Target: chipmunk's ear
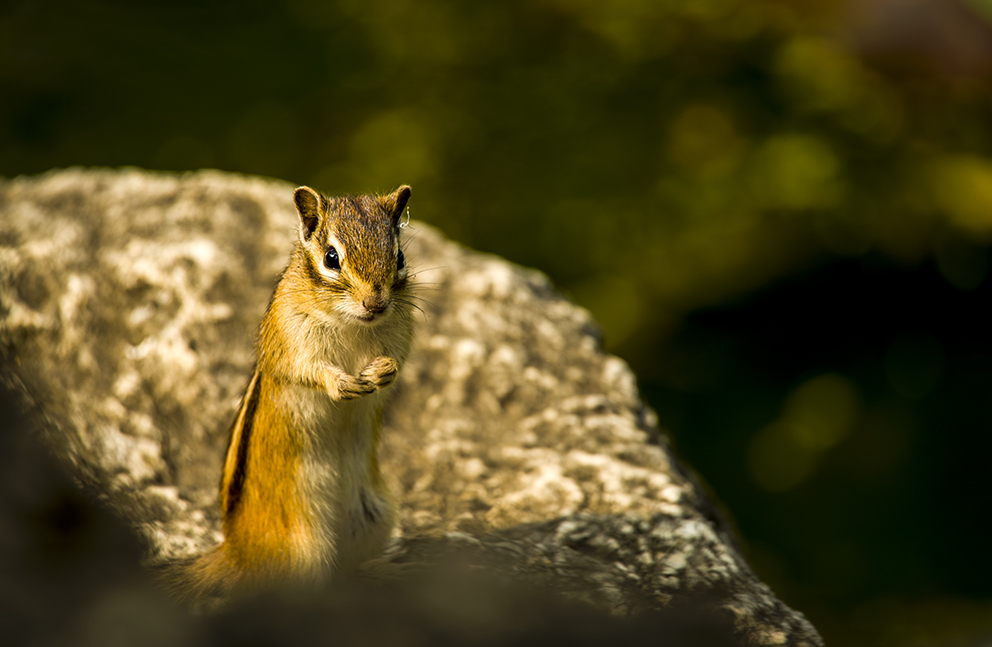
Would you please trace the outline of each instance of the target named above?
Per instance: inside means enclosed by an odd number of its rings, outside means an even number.
[[[384,205],[391,218],[393,226],[397,226],[406,206],[411,194],[411,187],[406,185],[402,185],[389,195],[383,198]]]
[[[301,236],[304,242],[308,241],[316,229],[318,225],[323,198],[319,193],[310,187],[303,186],[296,189],[294,193],[294,201],[301,219]]]

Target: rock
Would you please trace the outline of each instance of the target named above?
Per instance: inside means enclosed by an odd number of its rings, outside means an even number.
[[[697,599],[731,622],[741,645],[822,645],[806,618],[782,604],[746,565],[730,532],[687,469],[678,463],[651,410],[639,399],[634,376],[622,360],[602,352],[591,315],[559,295],[544,275],[457,245],[426,224],[413,221],[406,232],[407,257],[417,274],[422,309],[414,352],[399,378],[385,422],[382,463],[401,504],[401,528],[383,560],[394,565],[439,563],[454,552],[517,581],[534,583],[625,617]],[[147,546],[149,560],[193,555],[221,541],[216,489],[228,429],[252,366],[252,336],[296,235],[291,184],[212,171],[175,175],[126,170],[66,170],[0,182],[0,340],[5,380],[29,408],[44,437],[77,478],[131,524]]]

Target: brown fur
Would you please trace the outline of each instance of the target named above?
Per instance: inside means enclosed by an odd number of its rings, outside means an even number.
[[[300,237],[262,321],[256,345],[257,365],[232,428],[221,480],[220,495],[225,541],[212,551],[186,564],[175,588],[182,597],[199,599],[288,582],[315,582],[375,556],[382,549],[396,520],[395,504],[380,473],[376,451],[386,388],[394,379],[412,344],[412,317],[407,269],[399,266],[399,220],[409,196],[409,187],[402,187],[388,196],[363,196],[328,199],[304,186],[293,195],[300,215]],[[323,259],[329,246],[334,246],[340,257],[340,270],[328,268]]]

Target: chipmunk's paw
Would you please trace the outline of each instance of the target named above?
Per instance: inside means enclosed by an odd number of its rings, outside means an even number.
[[[363,379],[374,385],[377,389],[390,385],[395,379],[399,368],[395,360],[389,357],[384,356],[380,356],[371,361],[360,374],[359,379]]]
[[[378,386],[362,376],[356,377],[349,374],[343,374],[338,379],[336,385],[336,393],[331,394],[334,399],[341,400],[350,400],[367,395],[375,391]]]

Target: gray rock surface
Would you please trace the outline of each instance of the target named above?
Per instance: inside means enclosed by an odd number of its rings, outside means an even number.
[[[424,300],[414,352],[399,379],[385,423],[382,465],[401,502],[401,527],[385,558],[388,563],[428,565],[457,552],[516,581],[538,584],[625,616],[695,598],[731,620],[742,645],[820,645],[822,640],[802,615],[783,605],[746,565],[731,535],[690,474],[677,461],[651,410],[639,399],[634,376],[623,361],[602,352],[590,314],[559,296],[544,275],[459,246],[416,220],[406,232],[408,254]],[[5,379],[29,406],[47,440],[79,480],[127,520],[148,545],[149,560],[193,555],[221,541],[216,488],[228,429],[252,365],[252,336],[292,245],[297,221],[289,183],[208,171],[176,176],[128,170],[66,170],[0,182],[0,341]]]

